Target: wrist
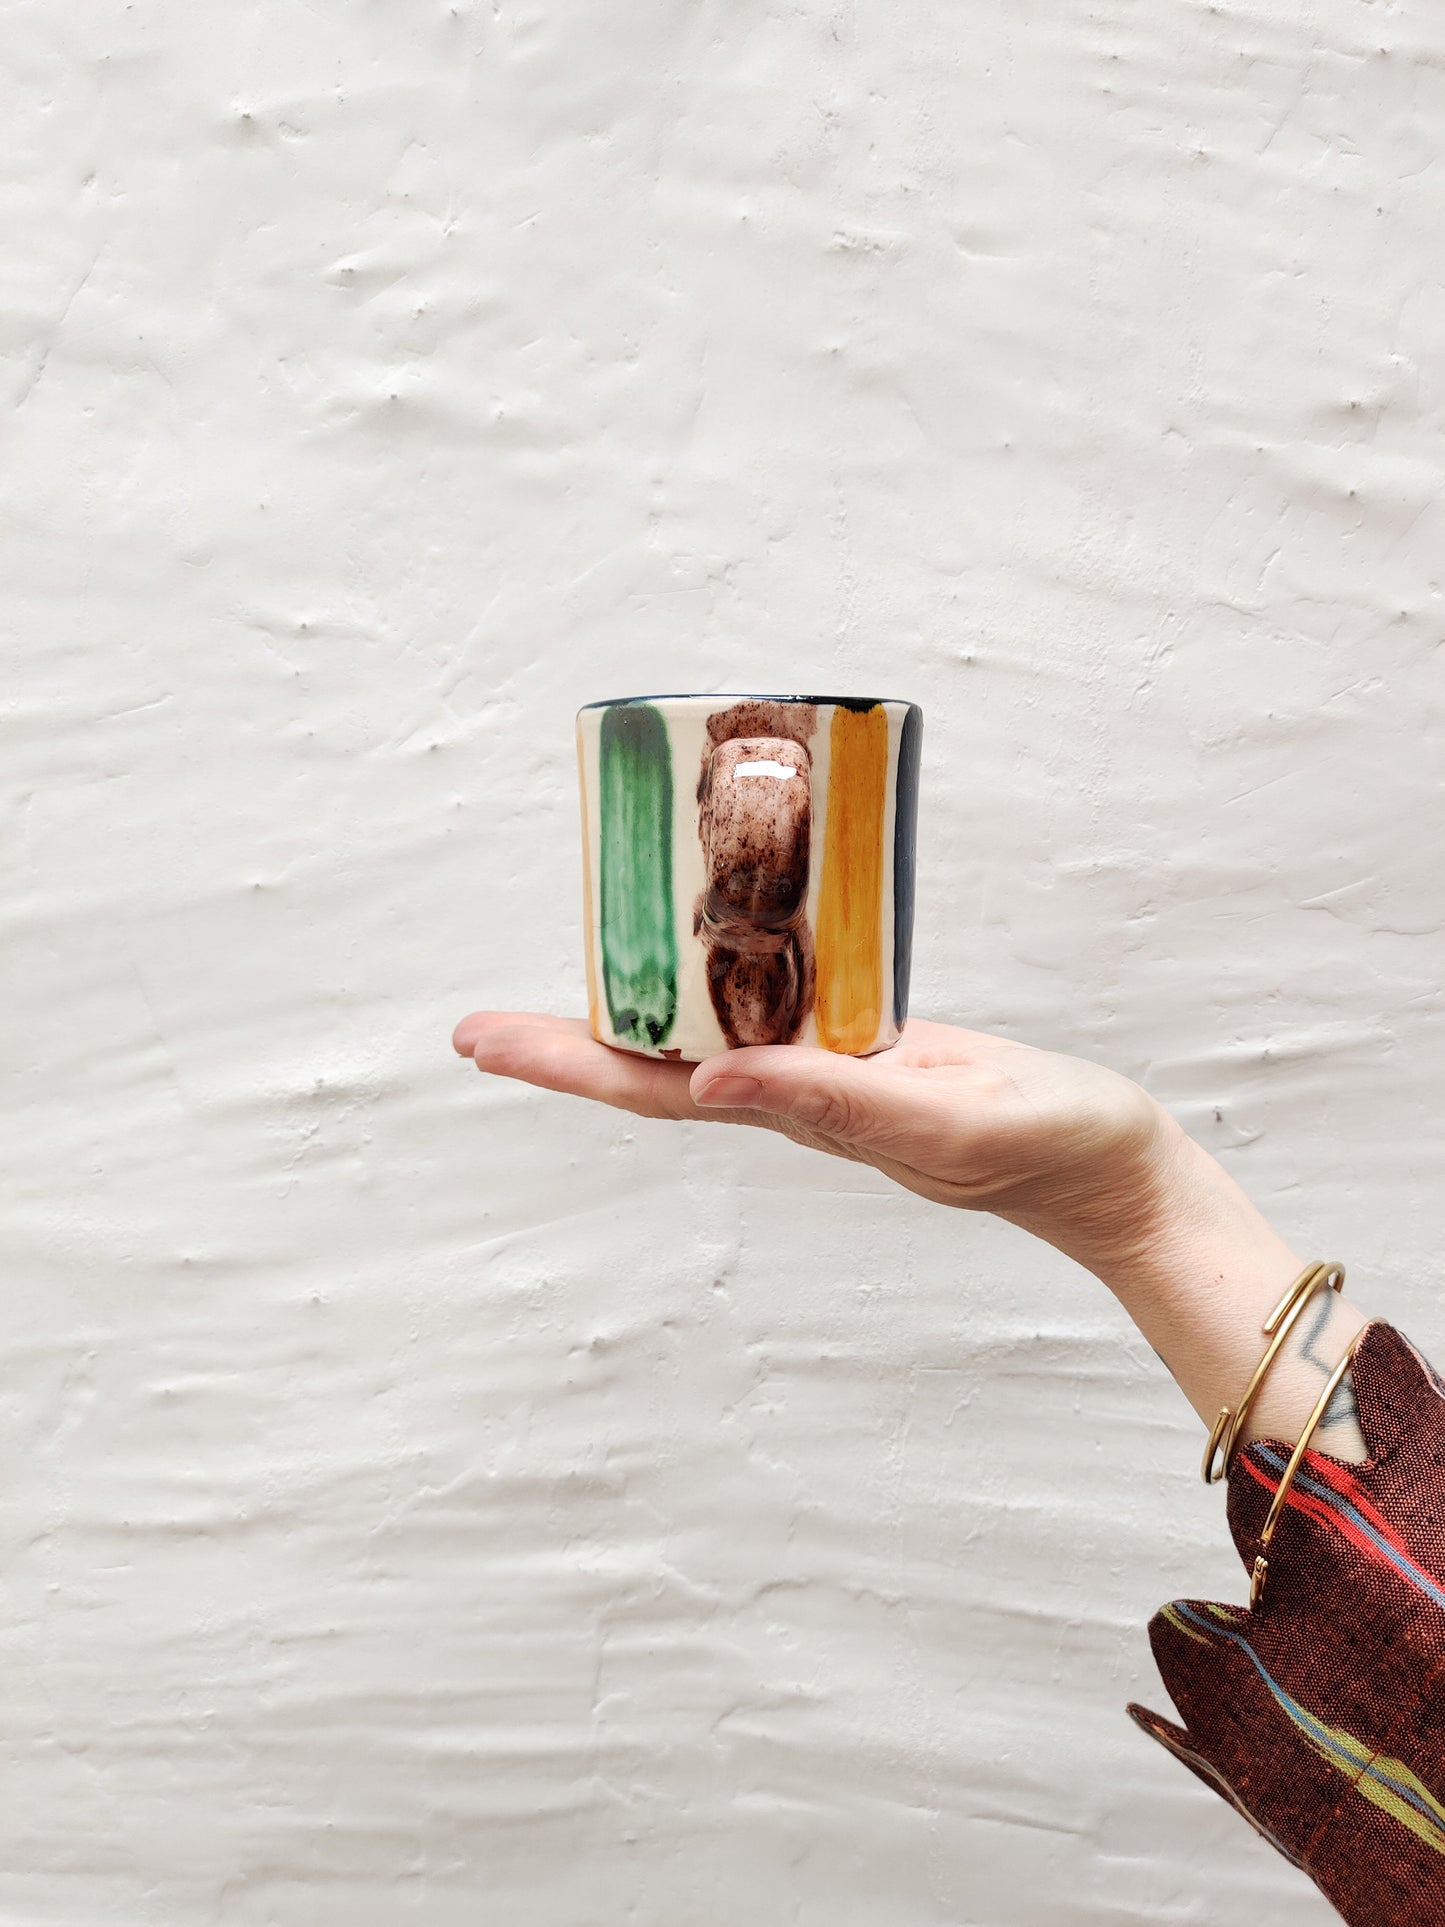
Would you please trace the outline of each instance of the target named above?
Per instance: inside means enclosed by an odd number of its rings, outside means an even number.
[[[1213,1270],[1268,1278],[1258,1289],[1273,1304],[1300,1262],[1221,1166],[1194,1142],[1163,1107],[1136,1086],[1129,1087],[1133,1102],[1126,1124],[1114,1118],[1095,1149],[1070,1177],[1015,1200],[1004,1215],[1064,1252],[1104,1282],[1146,1332],[1181,1296],[1198,1291],[1201,1277]]]
[[[1168,1366],[1201,1419],[1211,1424],[1221,1406],[1237,1399],[1257,1365],[1264,1343],[1262,1326],[1303,1263],[1298,1253],[1278,1234],[1228,1173],[1161,1110],[1166,1125],[1135,1228],[1125,1244],[1106,1253],[1102,1278]]]
[[[1237,1403],[1264,1350],[1263,1324],[1302,1265],[1301,1256],[1278,1234],[1227,1172],[1150,1099],[1153,1114],[1140,1134],[1137,1153],[1098,1200],[1101,1207],[1070,1217],[1063,1235],[1052,1239],[1108,1286],[1164,1362],[1205,1424],[1211,1424],[1222,1405]],[[1294,1437],[1312,1409],[1322,1382],[1365,1321],[1361,1313],[1331,1293],[1309,1309],[1260,1391],[1246,1436]],[[1347,1437],[1342,1455],[1354,1456]]]
[[[1194,1140],[1158,1105],[1148,1151],[1131,1177],[1131,1194],[1112,1235],[1100,1238],[1084,1260],[1141,1324],[1168,1323],[1198,1300],[1214,1311],[1234,1313],[1253,1336],[1303,1262],[1223,1167]]]

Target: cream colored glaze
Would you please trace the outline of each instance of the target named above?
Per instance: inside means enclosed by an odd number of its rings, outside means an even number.
[[[879,688],[927,711],[916,1008],[1093,1054],[1144,1077],[1309,1251],[1350,1261],[1352,1294],[1445,1355],[1437,1253],[1441,1031],[1441,302],[1445,15],[1425,5],[1050,8],[565,6],[20,5],[7,15],[4,808],[4,1746],[0,1753],[0,1919],[30,1927],[621,1927],[1049,1927],[1332,1918],[1304,1883],[1124,1719],[1130,1695],[1161,1705],[1143,1625],[1174,1594],[1243,1597],[1192,1417],[1101,1289],[1011,1231],[900,1199],[879,1178],[728,1127],[672,1131],[481,1080],[446,1048],[453,1017],[478,1003],[583,1008],[572,711],[619,688]]]

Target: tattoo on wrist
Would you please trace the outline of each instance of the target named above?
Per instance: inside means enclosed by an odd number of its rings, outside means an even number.
[[[1338,1358],[1332,1359],[1317,1352],[1316,1346],[1330,1324],[1338,1303],[1330,1293],[1321,1293],[1307,1315],[1309,1327],[1299,1351],[1299,1359],[1318,1373],[1322,1381],[1328,1378],[1338,1364]],[[1348,1425],[1358,1428],[1358,1415],[1351,1373],[1347,1372],[1332,1397],[1320,1422],[1319,1431],[1326,1431]]]

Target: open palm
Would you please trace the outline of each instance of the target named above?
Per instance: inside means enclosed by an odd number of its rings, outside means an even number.
[[[595,1042],[584,1021],[537,1014],[478,1012],[459,1023],[452,1042],[484,1071],[601,1102],[648,1118],[730,1121],[772,1129],[810,1148],[873,1165],[908,1189],[941,1203],[997,1212],[1059,1243],[1055,1218],[1118,1210],[1137,1189],[1139,1174],[1157,1160],[1163,1115],[1138,1086],[1099,1065],[953,1026],[911,1020],[896,1047],[869,1058],[851,1058],[807,1046],[756,1047],[724,1052],[695,1067],[625,1052]]]

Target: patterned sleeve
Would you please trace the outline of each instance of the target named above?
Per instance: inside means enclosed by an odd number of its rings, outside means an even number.
[[[1167,1604],[1150,1624],[1153,1653],[1184,1726],[1132,1705],[1134,1720],[1239,1810],[1284,1856],[1311,1876],[1351,1927],[1445,1927],[1445,1384],[1399,1332],[1378,1322],[1365,1330],[1352,1372],[1360,1425],[1372,1457],[1352,1467],[1313,1450],[1306,1453],[1270,1547],[1268,1586],[1257,1610],[1190,1600]],[[1246,1570],[1252,1570],[1264,1519],[1290,1452],[1286,1445],[1262,1440],[1239,1455],[1230,1478],[1228,1522]]]

